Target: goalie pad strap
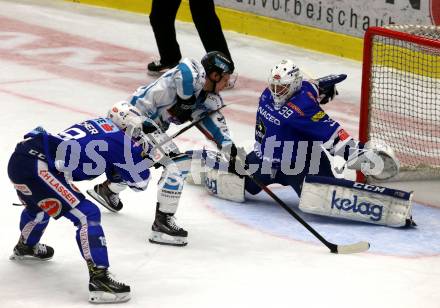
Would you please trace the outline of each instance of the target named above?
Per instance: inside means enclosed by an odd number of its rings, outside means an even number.
[[[346,180],[315,176],[307,176],[304,182],[300,200],[299,208],[304,212],[326,216],[335,217],[393,227],[399,227],[406,226],[411,220],[412,193],[393,189]]]

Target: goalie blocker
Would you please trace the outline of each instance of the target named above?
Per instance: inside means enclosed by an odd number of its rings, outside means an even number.
[[[308,175],[304,180],[299,207],[303,212],[320,215],[340,218],[393,227],[406,227],[417,225],[413,222],[411,213],[412,201],[412,192],[408,192],[347,180]]]

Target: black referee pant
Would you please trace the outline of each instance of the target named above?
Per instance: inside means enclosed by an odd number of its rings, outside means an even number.
[[[162,64],[173,64],[179,61],[182,57],[176,37],[175,24],[175,19],[181,0],[153,0],[151,12],[149,18],[156,40]],[[212,0],[189,0],[189,5],[193,20],[203,45],[207,52],[214,51],[219,51],[231,58],[227,44],[222,30],[220,21],[216,15],[214,1]]]

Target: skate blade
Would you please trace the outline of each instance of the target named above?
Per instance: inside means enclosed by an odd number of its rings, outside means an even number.
[[[96,201],[98,202],[107,209],[112,212],[116,213],[119,212],[107,204],[107,202],[98,194],[93,190],[95,189],[90,189],[86,191],[89,195],[91,197]]]
[[[115,303],[126,302],[130,300],[131,298],[130,292],[122,293],[112,293],[101,291],[93,291],[89,292],[89,302],[92,303],[98,304],[107,303]]]
[[[155,231],[152,231],[151,236],[150,234],[149,242],[157,244],[165,245],[178,246],[186,246],[187,244],[187,237],[170,236],[170,235],[163,233]]]
[[[34,256],[26,255],[22,256],[14,254],[12,254],[9,258],[10,260],[15,261],[32,261],[30,262],[46,261],[50,260],[54,257],[43,258],[39,258]]]

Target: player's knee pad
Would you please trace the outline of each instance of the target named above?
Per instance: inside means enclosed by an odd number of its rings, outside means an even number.
[[[25,208],[21,214],[20,225],[21,235],[23,239],[24,243],[29,244],[27,245],[33,246],[38,243],[44,232],[49,222],[50,217],[46,213],[42,211],[38,212],[30,211]]]
[[[92,202],[84,198],[76,207],[69,211],[65,216],[72,221],[75,225],[79,227],[83,225],[91,223],[94,224],[100,224],[101,218],[101,214],[99,208]]]
[[[158,186],[157,201],[159,202],[161,211],[169,213],[176,213],[177,208],[184,185],[184,181],[186,177],[187,171],[181,172],[177,170],[171,170],[165,169],[159,181]]]
[[[212,169],[206,172],[205,181],[205,187],[209,193],[220,198],[236,202],[244,202],[245,200],[244,196],[245,186],[245,179],[235,174],[223,172],[215,169]]]
[[[412,193],[392,189],[379,186],[370,185],[347,180],[338,179],[316,176],[306,176],[302,190],[299,207],[304,212],[326,216],[335,217],[376,224],[394,227],[408,226],[413,224],[411,211],[412,203]]]
[[[81,203],[66,214],[65,216],[73,222],[77,226],[76,239],[79,248],[85,260],[89,260],[99,266],[109,267],[107,252],[106,241],[103,229],[100,223],[101,217],[99,209],[96,205],[85,198]]]

